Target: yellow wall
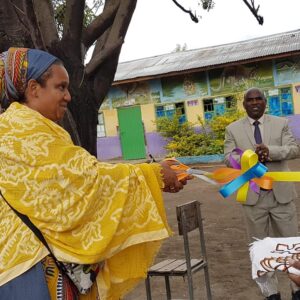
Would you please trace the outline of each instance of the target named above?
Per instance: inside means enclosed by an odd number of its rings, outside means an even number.
[[[292,93],[294,108],[294,114],[300,114],[300,93],[297,93],[296,88],[295,90],[295,86],[299,86],[300,85],[300,81],[299,83],[294,83],[292,86]]]
[[[198,105],[194,106],[188,106],[188,101],[185,101],[185,105],[186,117],[187,121],[191,122],[192,123],[197,123],[197,125],[199,125],[198,116],[200,116],[203,120],[204,118],[203,103],[202,99],[198,99]]]
[[[117,111],[116,109],[112,109],[110,110],[103,110],[105,128],[106,132],[106,136],[117,136],[118,133],[117,132],[118,120]]]
[[[241,111],[245,111],[245,110],[243,106],[243,99],[239,99],[237,102],[237,110]]]
[[[106,133],[106,136],[117,136],[118,132],[117,133],[118,121],[117,109],[111,109],[109,110],[102,110],[102,112],[104,116],[104,121]],[[145,130],[147,132],[151,132],[156,131],[156,126],[154,122],[152,121],[155,121],[155,111],[154,104],[144,104],[146,105],[141,105],[141,112]]]
[[[155,107],[153,103],[149,104],[141,105],[141,110],[142,118],[144,125],[145,132],[152,132],[156,131],[156,125],[154,122],[156,118],[155,117]]]

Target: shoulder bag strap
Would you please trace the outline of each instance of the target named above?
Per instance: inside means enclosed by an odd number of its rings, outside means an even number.
[[[58,269],[65,273],[67,272],[65,266],[57,260],[40,230],[32,223],[28,216],[25,215],[16,210],[15,208],[10,205],[10,204],[6,199],[0,189],[0,195],[8,205],[16,214],[31,230],[35,235],[43,244],[47,249],[54,260],[56,265],[57,265]]]

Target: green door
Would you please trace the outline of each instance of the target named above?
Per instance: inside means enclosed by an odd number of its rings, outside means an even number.
[[[127,160],[134,159],[141,159],[146,157],[144,131],[141,115],[141,110],[139,106],[129,107],[119,108],[118,111],[119,131],[123,158]]]

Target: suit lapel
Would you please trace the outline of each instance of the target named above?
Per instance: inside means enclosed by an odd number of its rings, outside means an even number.
[[[264,127],[263,131],[264,129],[263,138],[263,142],[265,145],[269,145],[271,137],[271,119],[268,115],[264,115]]]
[[[252,129],[251,126],[251,125],[248,118],[246,116],[243,121],[243,123],[244,133],[245,131],[250,141],[253,146],[253,148],[256,143],[254,138],[254,134]]]

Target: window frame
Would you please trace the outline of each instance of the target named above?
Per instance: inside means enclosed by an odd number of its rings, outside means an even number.
[[[97,138],[100,138],[108,136],[106,134],[105,120],[104,115],[105,114],[101,111],[98,112],[97,125]],[[102,120],[100,120],[100,116],[102,116]],[[99,130],[99,128],[102,128],[102,130]],[[100,133],[102,134],[99,134]]]
[[[185,101],[179,102],[172,102],[155,104],[155,118],[157,119],[165,117],[171,118],[176,114],[180,119],[180,123],[183,123],[187,121],[186,112],[186,105]],[[158,107],[162,107],[163,109],[160,109],[161,115],[158,115]],[[172,106],[174,106],[174,108],[172,109],[164,109]],[[183,111],[183,113],[179,113],[179,109]]]
[[[205,121],[208,121],[217,116],[224,115],[224,114],[232,109],[237,110],[237,103],[235,97],[234,99],[234,94],[229,94],[231,95],[226,94],[228,95],[221,95],[213,97],[205,98],[202,99],[203,110],[204,118]],[[219,104],[220,104],[224,104],[222,106],[220,105],[220,109],[219,112],[222,111],[224,112],[219,114],[217,108]],[[206,109],[205,105],[206,106],[210,106],[213,108],[210,110]],[[224,98],[224,102],[222,103],[217,103],[217,101],[221,101],[222,98]],[[235,103],[232,105],[228,105],[229,101],[227,100],[231,99],[231,103]],[[205,101],[211,101],[211,103],[205,103]]]

